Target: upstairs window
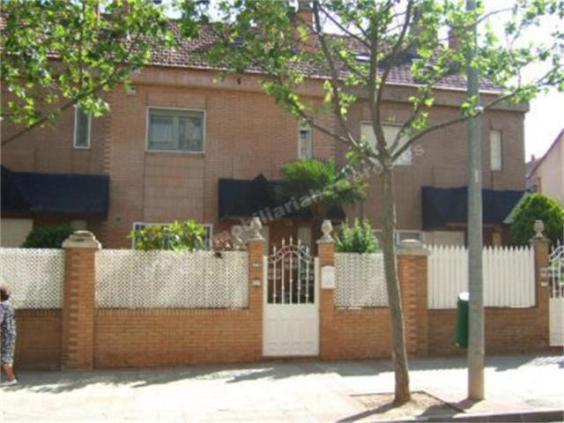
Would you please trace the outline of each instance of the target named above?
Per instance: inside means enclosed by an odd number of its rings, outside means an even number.
[[[365,123],[361,125],[361,138],[365,141],[376,151],[376,138],[371,124]],[[384,134],[388,146],[392,145],[401,128],[400,126],[390,125],[383,125]],[[395,164],[399,166],[406,166],[412,164],[412,152],[410,147],[402,153],[402,155],[396,160]],[[407,141],[404,139],[400,139],[399,147],[401,147]]]
[[[75,107],[74,132],[74,140],[73,142],[74,148],[81,149],[86,149],[90,148],[91,144],[91,115],[82,110],[79,106]]]
[[[298,159],[302,160],[313,159],[313,135],[311,126],[305,123],[301,123],[299,127],[298,142]]]
[[[148,151],[155,151],[186,152],[195,153],[199,153],[203,152],[204,140],[204,112],[200,111],[157,109],[149,109],[148,136]]]
[[[502,136],[501,131],[497,130],[490,130],[490,169],[493,171],[498,171],[502,170]]]

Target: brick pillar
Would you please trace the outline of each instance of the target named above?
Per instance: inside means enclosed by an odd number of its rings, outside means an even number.
[[[405,240],[400,245],[398,251],[398,276],[400,284],[404,317],[406,344],[408,354],[419,356],[428,356],[428,317],[427,290],[428,286],[427,275],[427,258],[429,251],[423,247],[419,241],[413,240]]]
[[[255,343],[254,354],[258,361],[262,356],[263,330],[263,305],[264,273],[264,239],[260,233],[262,225],[259,218],[254,217],[251,223],[251,233],[247,245],[248,256],[249,292],[249,309],[253,316],[253,324],[256,325],[256,334],[257,338]]]
[[[62,245],[65,250],[65,265],[64,300],[62,314],[62,330],[61,367],[65,370],[93,370],[94,356],[95,280],[95,263],[96,251],[102,247],[90,231],[76,231]]]
[[[336,329],[334,323],[334,287],[323,287],[322,276],[324,267],[334,268],[335,262],[335,241],[331,236],[332,226],[329,220],[325,220],[322,225],[323,236],[317,242],[318,246],[319,266],[319,281],[320,285],[319,292],[320,334],[319,332],[320,348],[320,359],[332,359],[332,354],[330,349],[331,341],[334,338],[333,333]]]
[[[549,276],[548,271],[550,250],[549,252],[550,241],[543,235],[544,225],[541,221],[536,221],[535,226],[536,235],[530,241],[534,251],[535,273],[535,284],[536,306],[538,309],[537,320],[536,324],[540,333],[544,334],[542,341],[544,345],[542,347],[547,348],[549,344],[549,283]]]

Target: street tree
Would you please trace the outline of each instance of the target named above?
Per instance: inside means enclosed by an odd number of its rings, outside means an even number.
[[[76,105],[94,116],[99,116],[108,111],[110,106],[105,95],[121,83],[128,84],[132,73],[147,65],[155,48],[165,48],[173,43],[174,37],[169,29],[163,7],[149,0],[6,0],[1,2],[0,25],[2,33],[0,49],[1,57],[0,67],[2,88],[2,120],[18,125],[18,130],[2,138],[2,145],[8,144],[35,127],[54,123],[62,112]]]
[[[264,91],[293,116],[348,148],[347,157],[351,165],[371,169],[380,179],[382,215],[382,243],[392,328],[392,352],[395,374],[395,401],[399,404],[410,400],[408,368],[400,290],[396,268],[394,233],[396,222],[393,169],[404,153],[436,131],[459,124],[503,104],[523,104],[551,85],[563,89],[561,58],[563,37],[561,21],[564,14],[564,3],[560,0],[516,0],[508,8],[505,1],[498,9],[486,11],[482,3],[473,11],[466,11],[463,2],[454,0],[298,0],[301,13],[296,13],[294,2],[275,0],[218,0],[213,2],[184,0],[185,29],[192,34],[198,21],[214,34],[215,42],[207,52],[208,60],[220,70],[241,74],[250,71],[259,78]],[[433,113],[439,88],[446,79],[459,75],[464,82],[469,65],[478,70],[482,85],[494,89],[496,95],[467,98],[459,103],[457,116],[442,120]],[[411,105],[411,112],[395,133],[385,132],[384,113],[393,72],[407,68],[410,72],[413,87],[407,100]],[[360,100],[369,106],[374,143],[356,134],[349,124],[349,109]],[[529,30],[551,19],[553,23],[545,26],[549,41],[545,43],[523,42]],[[321,104],[312,100],[302,88],[313,79],[322,81],[323,100]],[[542,72],[525,79],[523,72],[533,63],[543,63]],[[458,43],[446,44],[443,34],[446,27]],[[331,112],[337,125],[328,125],[320,117]],[[475,43],[472,35],[475,24],[479,24],[480,34]],[[471,64],[467,61],[473,48],[478,47]]]

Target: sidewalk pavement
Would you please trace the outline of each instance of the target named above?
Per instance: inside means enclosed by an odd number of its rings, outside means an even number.
[[[369,410],[354,397],[378,393],[393,392],[393,373],[390,361],[325,362],[301,360],[257,363],[237,366],[196,366],[164,369],[100,370],[89,372],[19,372],[20,385],[0,388],[0,421],[10,422],[121,421],[157,421],[256,422],[282,421],[311,422],[377,420],[379,410]],[[465,357],[449,358],[415,359],[410,361],[412,390],[425,392],[451,404],[465,413],[491,414],[564,408],[564,356],[488,356],[486,374],[486,401],[472,404],[465,401],[467,377]],[[453,407],[453,417],[458,413]]]

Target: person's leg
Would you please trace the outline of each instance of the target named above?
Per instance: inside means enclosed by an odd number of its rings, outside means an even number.
[[[11,334],[7,333],[2,335],[2,349],[0,352],[0,361],[7,378],[7,382],[11,382],[16,380],[15,371],[14,373],[13,364],[15,349],[15,333]]]
[[[4,371],[6,375],[8,383],[9,382],[10,382],[16,379],[16,378],[13,367],[11,364],[2,364],[2,368]]]

